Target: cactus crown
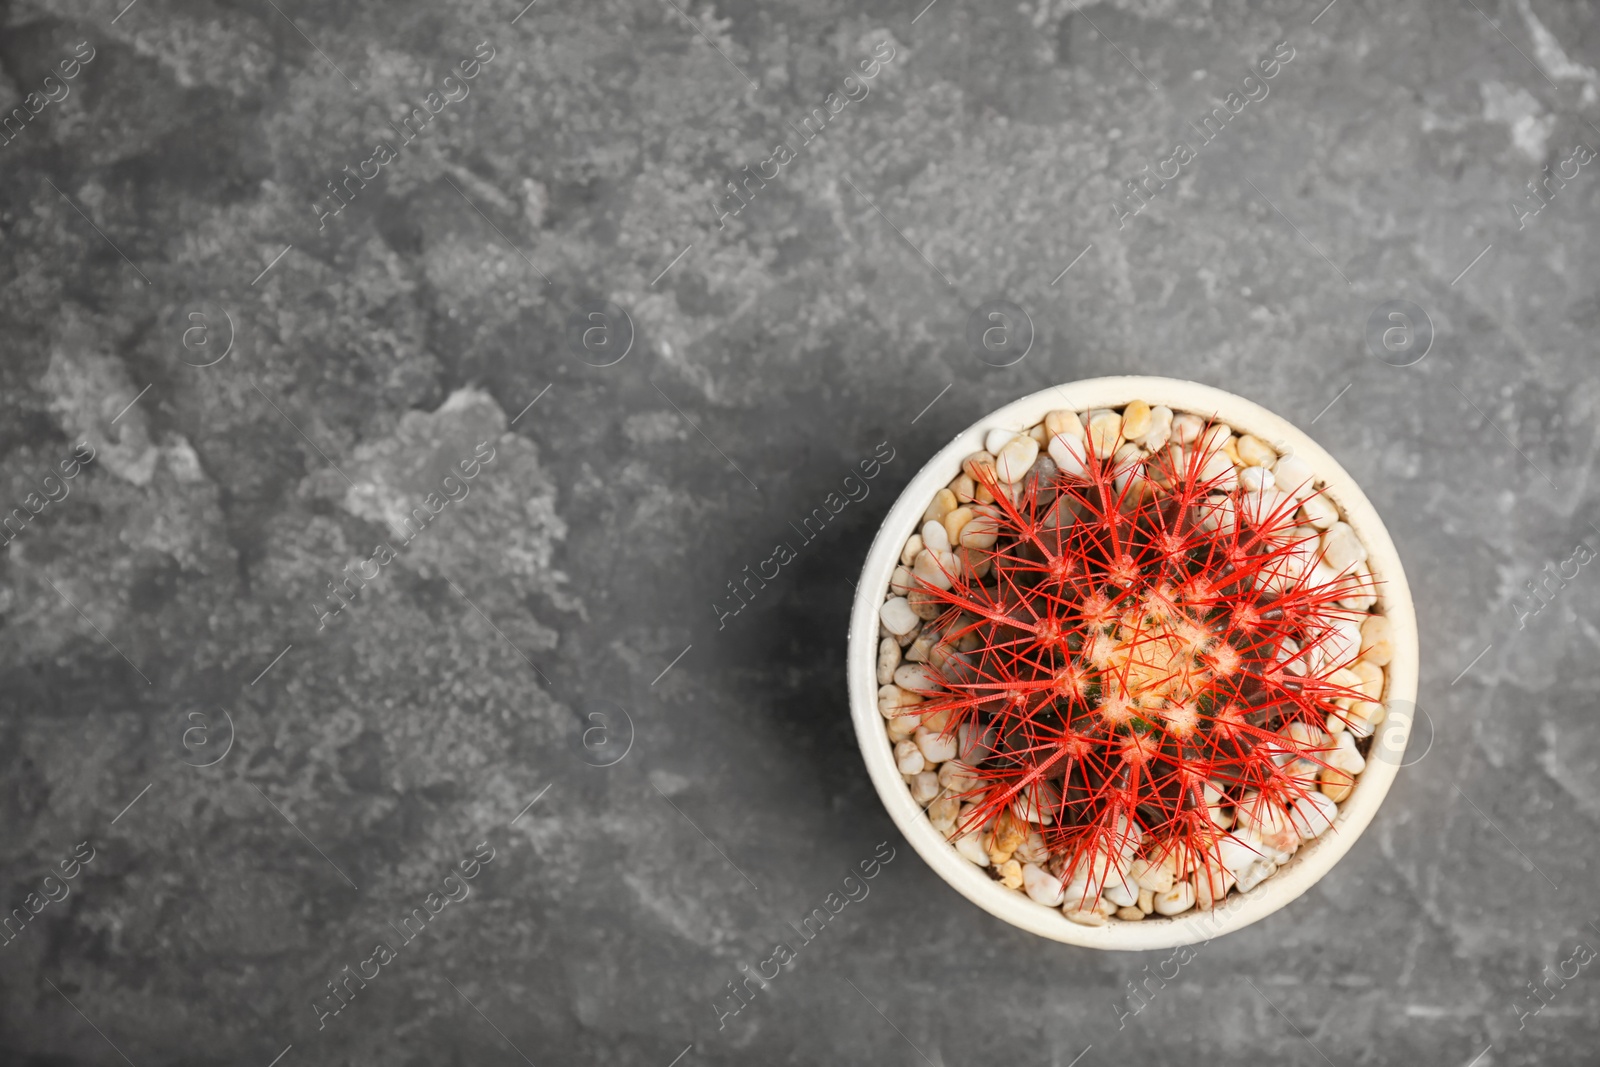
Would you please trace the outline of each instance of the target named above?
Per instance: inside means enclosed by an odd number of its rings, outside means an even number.
[[[1372,586],[1371,578],[1318,569],[1315,533],[1296,528],[1295,498],[1219,492],[1233,468],[1209,446],[1209,432],[1190,450],[1171,449],[1148,458],[1107,460],[1084,448],[1081,472],[1070,474],[1044,462],[1009,492],[989,466],[967,468],[995,501],[976,509],[995,539],[988,548],[963,548],[959,565],[941,568],[943,582],[918,579],[918,594],[944,609],[934,626],[945,635],[929,662],[941,684],[916,710],[961,738],[960,758],[971,767],[960,833],[1012,816],[1036,824],[1051,857],[1045,867],[1066,882],[1141,857],[1197,870],[1218,862],[1218,808],[1283,810],[1313,791],[1328,749],[1315,747],[1329,715],[1344,715],[1336,701],[1360,695],[1328,679],[1360,651],[1341,642],[1340,621],[1361,617],[1336,602]]]

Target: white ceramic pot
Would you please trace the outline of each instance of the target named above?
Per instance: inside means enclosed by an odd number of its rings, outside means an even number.
[[[1127,376],[1084,380],[1046,389],[1018,400],[977,421],[934,455],[909,483],[886,516],[866,558],[851,618],[846,671],[857,738],[873,782],[892,819],[923,859],[956,890],[998,918],[1043,937],[1099,949],[1146,950],[1196,943],[1244,927],[1289,904],[1322,878],[1351,847],[1373,819],[1400,766],[1415,705],[1419,663],[1416,617],[1400,559],[1379,515],[1357,485],[1331,455],[1290,422],[1252,402],[1216,388],[1177,379]],[[982,449],[985,433],[998,427],[1020,432],[1040,422],[1049,411],[1119,408],[1136,399],[1217,420],[1305,459],[1369,552],[1368,567],[1379,582],[1378,609],[1391,620],[1394,655],[1388,667],[1384,701],[1390,711],[1373,741],[1383,747],[1383,758],[1370,758],[1330,832],[1305,845],[1288,863],[1250,892],[1230,895],[1216,910],[1128,922],[1113,920],[1099,927],[1074,924],[1061,913],[1002,886],[965,858],[931,824],[899,773],[877,704],[876,658],[880,637],[879,610],[902,548],[936,492],[960,473],[961,459]]]

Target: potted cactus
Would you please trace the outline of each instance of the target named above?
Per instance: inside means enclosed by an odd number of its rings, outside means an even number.
[[[851,684],[858,733],[878,790],[918,851],[964,893],[1003,918],[1057,939],[1112,948],[1152,947],[1198,940],[1254,920],[1298,896],[1354,842],[1391,781],[1398,759],[1377,760],[1372,738],[1391,706],[1410,705],[1416,682],[1415,628],[1402,569],[1376,513],[1329,456],[1286,422],[1231,394],[1167,379],[1121,378],[1078,383],[1031,396],[978,423],[941,452],[901,495],[870,554],[851,628]],[[1392,757],[1403,747],[1406,721],[1386,725],[1383,748]]]

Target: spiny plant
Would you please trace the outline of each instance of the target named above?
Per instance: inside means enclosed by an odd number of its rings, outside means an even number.
[[[958,834],[1013,816],[1035,824],[1050,855],[1045,867],[1086,902],[1134,858],[1207,877],[1216,899],[1225,894],[1240,864],[1224,862],[1218,812],[1233,808],[1264,831],[1288,826],[1287,808],[1311,793],[1332,749],[1321,729],[1360,693],[1330,680],[1360,652],[1349,640],[1351,621],[1362,617],[1337,602],[1374,587],[1371,578],[1319,568],[1315,531],[1296,528],[1296,499],[1275,493],[1223,492],[1234,471],[1209,428],[1188,451],[1174,447],[1151,457],[1102,458],[1081,447],[1071,475],[1043,460],[1012,495],[986,463],[966,468],[995,501],[975,508],[987,546],[941,557],[936,579],[919,578],[920,597],[944,609],[932,625],[944,635],[929,660],[938,682],[916,710],[962,740],[960,759],[971,766]]]

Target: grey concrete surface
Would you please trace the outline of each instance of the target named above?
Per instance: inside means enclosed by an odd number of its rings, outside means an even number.
[[[1575,962],[1600,941],[1594,876],[1600,797],[1600,580],[1589,565],[1538,602],[1524,584],[1600,541],[1595,501],[1596,168],[1576,149],[1600,150],[1600,24],[1593,5],[1531,0],[1018,3],[415,0],[61,0],[0,3],[0,241],[0,488],[14,521],[0,565],[0,884],[17,915],[0,952],[0,1059],[20,1065],[599,1064],[1593,1064],[1600,972]],[[981,413],[1047,384],[1113,372],[1177,375],[1233,389],[1305,425],[1362,482],[1401,546],[1423,624],[1423,705],[1434,734],[1355,850],[1308,897],[1174,967],[1169,954],[1100,955],[1027,937],[968,905],[905,848],[868,784],[849,725],[841,668],[852,581],[881,514],[926,456]],[[726,590],[883,442],[895,455],[872,485],[736,616]],[[736,1015],[727,989],[886,842],[872,887]],[[1031,319],[1032,348],[1012,366],[989,366],[965,341],[969,315],[987,300],[1012,301]],[[1399,299],[1423,310],[1432,344],[1397,334],[1381,361],[1365,340],[1373,310]]]

